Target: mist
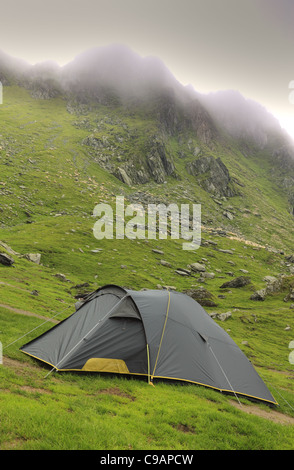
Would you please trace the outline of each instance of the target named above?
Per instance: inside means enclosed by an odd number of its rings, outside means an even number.
[[[249,139],[256,143],[259,147],[264,147],[268,141],[268,133],[282,132],[279,121],[264,107],[255,101],[244,97],[238,90],[226,90],[198,96],[200,100],[218,124],[228,132],[232,137],[240,139],[245,138]]]
[[[155,97],[168,90],[175,102],[187,103],[196,100],[200,102],[210,114],[218,126],[235,138],[247,138],[253,140],[259,147],[265,147],[270,132],[282,132],[279,121],[260,104],[250,99],[246,98],[237,90],[228,90],[205,94],[198,93],[193,87],[186,87],[179,83],[171,72],[159,58],[150,56],[142,57],[126,46],[119,44],[113,44],[107,46],[91,48],[79,54],[70,62],[62,67],[53,61],[47,61],[31,65],[22,60],[13,58],[0,51],[0,78],[4,86],[9,82],[9,77],[13,77],[13,80],[33,91],[34,97],[45,98],[51,98],[61,93],[72,96],[81,101],[95,100],[100,103],[105,93],[114,97],[122,102],[137,99],[146,99]]]

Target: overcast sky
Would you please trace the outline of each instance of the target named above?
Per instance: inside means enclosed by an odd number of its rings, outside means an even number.
[[[239,90],[244,96],[258,101],[276,116],[294,133],[294,104],[289,103],[290,82],[294,80],[294,0],[19,0],[0,0],[0,49],[9,54],[33,63],[49,59],[63,65],[88,48],[115,43],[125,44],[143,56],[151,55],[159,57],[182,84],[192,84],[197,91],[206,93],[212,91],[231,89]]]

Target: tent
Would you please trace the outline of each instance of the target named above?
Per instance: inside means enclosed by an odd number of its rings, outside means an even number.
[[[48,364],[58,371],[90,371],[127,374],[146,376],[150,383],[159,378],[179,380],[203,385],[217,390],[260,400],[269,404],[278,404],[245,355],[230,337],[208,314],[198,303],[186,294],[165,290],[147,290],[135,291],[112,285],[106,285],[91,293],[73,314],[40,336],[21,347],[23,352]]]

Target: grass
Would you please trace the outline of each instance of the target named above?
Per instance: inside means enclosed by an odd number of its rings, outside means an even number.
[[[210,150],[188,132],[168,138],[163,136],[168,154],[173,159],[180,179],[169,177],[163,186],[152,183],[131,187],[124,185],[97,164],[96,155],[82,143],[87,136],[106,137],[112,149],[102,148],[100,152],[114,164],[137,154],[140,163],[147,140],[159,132],[152,105],[145,114],[143,108],[124,109],[118,106],[101,106],[84,114],[69,114],[64,99],[33,100],[27,91],[16,87],[7,87],[0,111],[2,127],[0,141],[0,239],[22,255],[26,253],[41,253],[41,264],[37,265],[22,257],[13,255],[15,262],[11,267],[0,265],[0,338],[4,348],[4,363],[0,368],[0,420],[0,448],[22,450],[84,450],[101,449],[134,450],[293,449],[294,411],[293,368],[288,359],[290,342],[293,338],[293,311],[284,299],[293,283],[293,274],[284,257],[293,249],[293,220],[287,212],[287,198],[272,176],[267,150],[245,157],[234,141]],[[254,405],[243,398],[240,410],[236,399],[200,386],[159,381],[152,388],[144,380],[95,374],[51,374],[45,379],[48,369],[20,352],[18,348],[53,325],[49,319],[62,320],[74,311],[75,296],[82,292],[94,290],[109,282],[135,289],[173,286],[179,291],[202,287],[210,291],[217,306],[205,308],[210,313],[231,311],[232,316],[224,322],[215,319],[229,334],[250,360],[280,404],[277,415],[262,404]],[[116,195],[128,196],[139,191],[170,202],[201,203],[203,220],[202,246],[193,252],[183,250],[181,240],[96,240],[93,235],[94,218],[91,213],[97,203],[106,202],[114,206]],[[192,160],[189,139],[205,153],[221,157],[232,175],[243,181],[242,196],[216,202],[185,170],[186,162]],[[268,275],[285,276],[282,290],[259,302],[250,300],[251,293],[266,286],[263,278]],[[195,262],[204,263],[208,272],[216,274],[213,279],[200,279],[200,275],[181,276],[174,271]],[[221,289],[223,283],[243,274],[241,270],[247,270],[252,283],[240,289]],[[222,215],[227,207],[235,214],[231,222]],[[226,237],[214,231],[218,226],[227,230]],[[171,267],[162,266],[161,259],[169,262]],[[156,254],[153,249],[163,250],[163,254]],[[178,157],[182,150],[186,157]]]
[[[45,379],[49,369],[18,351],[19,347],[51,326],[47,323],[4,350],[4,365],[0,367],[1,387],[1,449],[45,449],[76,450],[80,449],[127,450],[256,449],[292,449],[294,426],[244,412],[248,409],[255,410],[253,404],[242,399],[243,411],[232,404],[236,400],[204,387],[158,382],[154,388],[141,380],[95,374],[51,374]],[[268,274],[278,274],[284,270],[280,263],[284,256],[249,246],[245,249],[239,241],[209,234],[209,238],[217,243],[217,248],[225,249],[229,246],[234,249],[234,256],[204,246],[192,254],[186,254],[169,240],[137,244],[126,240],[126,251],[121,248],[106,249],[107,243],[99,255],[104,283],[112,282],[114,274],[118,284],[154,287],[157,282],[175,283],[179,291],[197,284],[196,278],[183,278],[174,273],[174,269],[157,264],[161,257],[152,252],[152,246],[164,248],[164,257],[172,263],[172,267],[183,266],[193,255],[193,261],[205,259],[209,270],[222,270],[218,278],[208,280],[205,286],[213,293],[219,304],[217,308],[206,308],[211,312],[232,311],[232,317],[224,323],[216,320],[232,337],[254,365],[280,404],[278,411],[282,417],[294,417],[294,413],[286,403],[294,404],[293,371],[288,361],[288,344],[293,338],[293,317],[288,303],[283,302],[284,292],[270,296],[263,302],[249,301],[253,286],[223,292],[219,285],[233,277],[223,274],[228,267],[236,272],[243,267],[249,269],[254,289],[264,286],[263,277]],[[74,303],[72,287],[78,280],[77,272],[78,264],[71,264],[71,282],[61,281],[54,276],[55,268],[40,266],[20,258],[16,260],[15,268],[1,267],[0,278],[13,287],[1,285],[1,302],[39,314],[48,318]],[[4,346],[42,324],[44,320],[16,313],[0,307],[1,340]],[[96,254],[81,254],[87,261],[87,278],[82,274],[80,279],[90,279],[95,272]],[[139,263],[138,254],[131,267],[129,261],[131,248],[141,255],[147,264]],[[129,263],[127,269],[121,269],[117,262],[111,263],[112,258],[119,259],[119,263]],[[70,308],[61,313],[60,320],[72,312]],[[32,288],[37,288],[39,296],[31,296]],[[228,258],[235,261],[235,266],[228,265]],[[265,405],[258,405],[259,411],[268,409]],[[220,293],[226,295],[225,299],[217,299]],[[289,323],[291,331],[284,330]],[[241,344],[245,339],[249,345]],[[290,282],[285,282],[285,290]]]
[[[46,371],[32,363],[14,362],[14,366],[2,366],[0,372],[6,386],[1,391],[1,415],[2,420],[0,444],[1,449],[42,450],[177,450],[242,450],[292,449],[294,426],[276,423],[268,419],[245,413],[234,406],[228,398],[215,391],[192,385],[176,385],[158,382],[154,387],[150,387],[146,382],[133,379],[92,375],[57,374],[44,379]],[[242,406],[246,409],[254,406],[242,399]]]

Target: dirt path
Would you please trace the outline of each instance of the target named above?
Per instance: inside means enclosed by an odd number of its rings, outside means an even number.
[[[274,410],[269,409],[268,411],[260,408],[256,405],[240,405],[239,403],[235,402],[232,400],[230,400],[230,404],[234,406],[243,412],[250,414],[252,414],[263,418],[268,419],[277,423],[285,425],[294,425],[294,418]]]
[[[1,307],[14,312],[15,313],[24,315],[31,316],[45,320],[56,324],[60,322],[57,320],[51,319],[47,317],[31,312],[24,310],[15,308],[5,304],[0,303],[0,307]]]

